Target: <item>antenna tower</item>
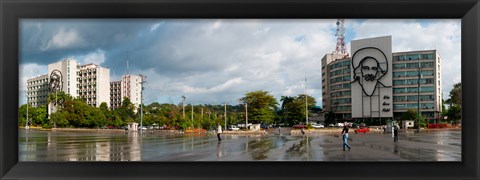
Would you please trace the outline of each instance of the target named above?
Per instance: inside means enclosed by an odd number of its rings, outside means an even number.
[[[337,41],[336,48],[334,54],[341,54],[348,55],[347,49],[345,45],[345,32],[344,23],[344,19],[337,19],[336,25],[337,25],[336,33],[335,36],[337,36]]]
[[[127,51],[126,57],[126,61],[127,71],[127,75],[129,75],[129,68],[128,57],[128,53]]]

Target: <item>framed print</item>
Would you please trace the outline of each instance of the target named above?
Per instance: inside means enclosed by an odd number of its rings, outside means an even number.
[[[0,95],[1,161],[0,174],[2,179],[103,179],[107,178],[120,179],[301,179],[478,179],[478,78],[479,8],[478,1],[412,1],[378,1],[338,2],[316,1],[141,1],[4,1],[1,5],[1,66]]]

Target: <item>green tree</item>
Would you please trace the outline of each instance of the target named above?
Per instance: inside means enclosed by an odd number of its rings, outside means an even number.
[[[453,85],[453,89],[450,91],[450,95],[451,103],[459,106],[462,107],[462,87],[461,82]]]
[[[307,101],[308,113],[310,116],[310,110],[314,108],[316,103],[316,99],[311,96],[306,95],[304,94],[300,94],[300,95],[293,97],[286,96],[282,96],[281,100],[282,102],[282,119],[285,119],[286,121],[289,125],[298,124],[303,122],[304,123],[306,119],[306,99]]]
[[[417,127],[418,127],[418,114],[416,110],[414,109],[408,109],[407,112],[403,113],[402,114],[400,118],[401,121],[406,120],[413,120],[414,122],[414,126]],[[425,127],[427,126],[427,122],[424,118],[423,115],[420,114],[420,119],[421,127]]]
[[[290,96],[281,96],[280,102],[281,100],[281,104],[282,103],[280,111],[280,115],[284,123],[285,122],[286,122],[290,124],[290,119],[289,121],[291,114],[292,110],[290,109],[291,105],[295,99],[294,97]]]
[[[246,93],[245,96],[240,99],[241,102],[249,104],[248,105],[248,116],[249,122],[260,123],[260,122],[269,123],[273,122],[274,119],[276,114],[275,113],[275,109],[277,108],[277,104],[278,104],[275,98],[266,91],[264,91],[258,90],[260,91],[255,91]]]
[[[134,122],[135,117],[135,113],[134,111],[135,107],[134,106],[131,102],[129,98],[125,97],[123,101],[122,100],[122,104],[117,110],[118,113],[123,120],[128,123],[129,122]]]
[[[450,105],[449,109],[448,109],[446,114],[448,119],[455,121],[460,120],[461,120],[461,106],[455,104],[451,106]]]

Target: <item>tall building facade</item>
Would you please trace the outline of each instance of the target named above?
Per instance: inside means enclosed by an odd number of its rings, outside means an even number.
[[[142,82],[142,76],[138,75],[124,75],[122,76],[121,85],[121,101],[122,103],[125,98],[129,98],[132,104],[135,106],[135,110],[140,107],[141,100]]]
[[[411,109],[417,110],[418,91],[417,84],[419,78],[418,74],[421,73],[420,88],[420,111],[425,118],[432,122],[441,116],[441,107],[442,101],[441,90],[441,59],[436,50],[400,52],[391,52],[391,36],[386,36],[352,41],[352,57],[334,57],[334,54],[327,54],[322,59],[322,98],[323,110],[335,113],[335,119],[339,122],[357,120],[376,122],[383,122],[390,119],[399,119],[403,113]]]
[[[333,68],[331,63],[336,62],[341,59],[348,59],[348,55],[337,54],[331,53],[333,54],[327,54],[323,57],[321,61],[322,67],[321,66],[322,72],[322,97],[323,97],[322,101],[322,105],[323,109],[330,110],[332,108],[330,104],[330,97],[331,97],[329,92],[331,91],[330,84],[331,86],[330,80],[333,74],[329,72],[333,71],[332,67]]]
[[[120,107],[122,102],[121,87],[121,82],[123,81],[113,81],[111,82],[110,83],[110,108],[115,109]]]
[[[393,110],[395,118],[400,118],[402,113],[408,111],[408,109],[413,109],[417,110],[418,104],[418,91],[420,91],[420,107],[419,109],[424,118],[432,120],[440,118],[442,109],[441,66],[441,58],[436,50],[427,50],[423,51],[419,51],[401,52],[393,53],[393,99],[394,103]],[[420,89],[418,89],[418,79],[420,79]]]
[[[78,96],[77,89],[77,68],[78,64],[75,60],[71,60],[65,59],[65,60],[54,63],[48,65],[48,74],[49,82],[58,77],[60,81],[61,91],[71,95],[72,97],[76,97]]]
[[[99,107],[101,103],[105,102],[109,108],[110,104],[110,70],[107,68],[101,67],[95,64],[85,64],[87,65],[82,65],[78,67],[77,75],[78,75],[77,81],[78,93],[78,97],[82,98],[86,100],[87,104],[94,106]]]
[[[47,101],[49,89],[48,86],[48,81],[49,79],[47,75],[41,75],[27,80],[27,101],[29,105],[30,106],[34,107],[38,107],[42,105],[47,105]]]
[[[335,112],[335,119],[351,119],[351,81],[350,58],[346,56],[342,55],[334,54],[326,54],[322,59],[322,101],[323,109],[326,111]]]

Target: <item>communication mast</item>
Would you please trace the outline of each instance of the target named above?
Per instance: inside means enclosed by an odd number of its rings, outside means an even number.
[[[337,36],[337,41],[336,48],[334,52],[334,54],[340,54],[348,56],[347,47],[346,49],[345,42],[345,32],[344,23],[344,19],[337,19],[336,25],[337,25],[336,33],[335,36]]]

